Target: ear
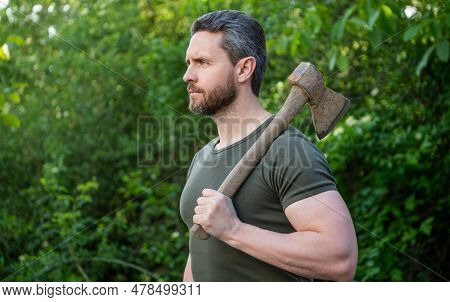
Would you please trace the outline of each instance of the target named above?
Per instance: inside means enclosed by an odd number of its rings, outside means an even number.
[[[250,79],[255,69],[256,65],[256,61],[254,57],[245,57],[238,61],[236,65],[238,78],[237,79],[239,83],[242,83]]]

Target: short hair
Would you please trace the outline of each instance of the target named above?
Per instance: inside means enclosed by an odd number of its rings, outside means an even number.
[[[261,25],[254,19],[245,13],[240,11],[232,10],[221,10],[208,13],[201,16],[193,22],[190,32],[192,37],[197,31],[219,32],[223,33],[221,47],[225,50],[234,66],[242,58],[250,56],[254,57],[256,61],[255,69],[252,76],[251,83],[252,92],[259,97],[259,91],[267,65],[267,59],[265,37],[264,31]]]

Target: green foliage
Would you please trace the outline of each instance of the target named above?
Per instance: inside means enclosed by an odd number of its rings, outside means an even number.
[[[261,103],[274,113],[286,97],[289,87],[286,78],[300,61],[311,61],[322,71],[327,85],[352,99],[350,111],[334,132],[321,142],[316,141],[306,109],[294,121],[326,154],[354,220],[359,243],[359,263],[355,280],[427,281],[448,278],[448,238],[449,116],[448,66],[450,14],[444,1],[391,1],[359,0],[347,5],[340,1],[139,1],[76,1],[54,2],[46,1],[11,1],[10,12],[0,11],[0,279],[20,281],[156,281],[177,281],[181,279],[187,255],[188,233],[179,216],[178,202],[192,154],[215,135],[212,124],[193,116],[196,126],[187,129],[163,128],[143,146],[137,144],[139,118],[143,115],[175,121],[177,117],[190,117],[182,75],[185,71],[184,56],[189,39],[189,27],[196,17],[208,11],[227,8],[244,10],[260,21],[266,30],[269,64],[261,92]],[[168,156],[174,160],[164,164],[156,161],[145,167],[136,165],[138,152],[147,151],[156,159]],[[42,4],[41,12],[32,13],[32,6]],[[415,14],[404,11],[407,5],[414,6]]]
[[[0,121],[7,126],[15,128],[20,126],[20,121],[18,117],[14,114],[9,112],[11,105],[19,104],[21,100],[19,93],[10,87],[0,87]],[[11,57],[8,44],[6,43],[0,47],[0,61],[10,61]],[[20,87],[20,83],[13,83],[13,85]]]

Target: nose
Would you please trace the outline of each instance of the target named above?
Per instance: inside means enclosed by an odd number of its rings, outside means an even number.
[[[187,83],[192,82],[196,82],[197,80],[197,78],[196,74],[191,65],[189,65],[183,77],[183,81]]]

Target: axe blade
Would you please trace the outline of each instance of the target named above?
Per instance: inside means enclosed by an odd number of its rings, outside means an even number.
[[[326,88],[321,100],[314,105],[310,106],[313,122],[318,138],[322,139],[328,135],[333,129],[339,121],[345,114],[348,111],[351,101],[344,96],[330,89]]]

